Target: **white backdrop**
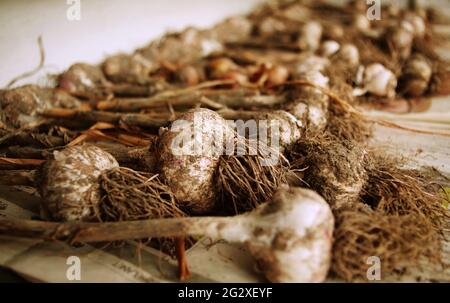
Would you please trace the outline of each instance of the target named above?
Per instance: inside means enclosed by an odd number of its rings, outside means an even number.
[[[105,56],[122,51],[130,52],[136,48],[144,45],[154,38],[168,30],[181,29],[189,25],[208,27],[222,19],[226,16],[248,12],[256,4],[262,0],[129,0],[81,0],[81,21],[69,21],[67,17],[67,10],[70,6],[66,0],[0,0],[0,87],[5,86],[7,82],[19,74],[34,68],[39,63],[39,52],[37,44],[37,36],[42,35],[46,56],[45,69],[33,78],[29,78],[18,83],[35,82],[41,82],[45,73],[58,73],[73,63],[81,61],[91,63],[100,62]]]

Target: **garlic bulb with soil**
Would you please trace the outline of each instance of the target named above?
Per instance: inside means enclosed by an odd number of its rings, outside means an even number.
[[[214,182],[214,176],[219,162],[219,158],[223,150],[225,136],[229,135],[231,130],[224,119],[216,112],[206,109],[196,109],[187,112],[179,117],[170,128],[160,130],[159,152],[160,156],[159,167],[162,177],[173,192],[179,204],[183,206],[193,213],[198,214],[209,212],[214,208],[216,193]]]
[[[282,110],[278,110],[273,112],[261,114],[258,118],[263,121],[267,123],[263,125],[260,124],[259,133],[260,137],[267,133],[267,144],[272,147],[279,147],[280,152],[282,152],[287,148],[291,147],[297,140],[299,140],[302,134],[303,122],[295,117],[294,115],[286,111]],[[262,138],[258,138],[260,142]],[[273,142],[274,139],[277,142]]]
[[[367,173],[364,167],[364,162],[366,151],[363,147],[349,141],[341,141],[319,135],[319,136],[298,141],[295,150],[298,154],[298,158],[292,165],[296,168],[302,168],[307,167],[304,176],[304,180],[315,190],[324,197],[327,202],[335,208],[356,200],[367,181]]]
[[[102,69],[106,77],[113,82],[118,83],[129,83],[144,84],[148,83],[151,72],[157,69],[159,65],[138,53],[130,55],[121,54],[110,57],[104,61],[102,65]]]
[[[44,110],[56,107],[63,108],[78,108],[81,104],[81,102],[63,91],[50,88],[44,88],[33,85],[28,85],[7,90],[0,90],[0,122],[8,128],[27,128],[36,126],[45,121],[45,119],[38,115]]]
[[[304,127],[315,131],[324,129],[328,120],[326,118],[328,110],[329,97],[322,91],[320,89],[308,86],[298,86],[289,93],[290,102],[285,105],[284,109],[294,115],[298,120],[303,121]],[[321,73],[317,71],[309,71],[311,72],[296,75],[295,79],[304,80],[323,88],[328,88],[328,83],[329,79]]]
[[[95,219],[96,213],[96,207],[101,201],[101,194],[98,179],[102,172],[119,166],[116,160],[108,153],[97,147],[89,145],[68,147],[61,151],[54,151],[54,160],[48,160],[39,171],[37,180],[40,193],[43,200],[42,209],[45,216],[49,216],[51,219],[61,221],[70,221],[83,220],[87,221]]]

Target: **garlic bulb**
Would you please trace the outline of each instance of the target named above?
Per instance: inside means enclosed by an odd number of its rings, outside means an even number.
[[[323,42],[319,50],[319,54],[325,57],[327,57],[331,56],[337,52],[338,52],[340,48],[340,44],[337,42],[333,40],[328,40]]]
[[[425,34],[426,30],[426,26],[423,18],[415,14],[409,14],[405,16],[405,21],[410,23],[412,26],[413,32],[415,37],[423,37]]]
[[[82,103],[77,99],[63,91],[50,88],[44,88],[33,85],[28,85],[20,87],[6,90],[0,90],[0,122],[9,128],[27,128],[36,126],[45,121],[44,117],[39,116],[41,111],[55,107],[70,108],[78,108]]]
[[[103,71],[107,78],[113,82],[119,83],[124,82],[131,83],[144,84],[148,83],[149,79],[149,75],[152,71],[156,70],[160,65],[155,62],[151,61],[140,54],[136,53],[132,55],[119,54],[108,58],[102,65]]]
[[[240,41],[247,38],[251,34],[253,27],[252,22],[247,18],[243,16],[235,16],[227,19],[221,22],[214,27],[211,32],[212,37],[210,38],[216,39],[221,42],[233,42]]]
[[[313,71],[317,71],[322,72],[330,63],[329,59],[325,58],[309,53],[304,53],[300,55],[299,56],[296,66],[295,67],[295,72],[298,74],[302,74]]]
[[[432,69],[426,58],[421,55],[415,55],[409,58],[402,70],[402,75],[400,81],[401,87],[400,91],[406,95],[416,97],[421,96],[427,91],[432,74]]]
[[[324,197],[327,202],[334,207],[338,207],[347,203],[353,202],[359,197],[360,193],[368,178],[366,170],[364,167],[364,160],[367,153],[365,149],[348,141],[337,142],[331,138],[316,139],[307,138],[298,142],[297,149],[305,153],[305,160],[303,164],[308,168],[305,172],[305,180],[315,190]]]
[[[105,77],[100,67],[82,63],[78,63],[73,65],[66,71],[59,76],[58,83],[58,87],[72,95],[89,99],[94,98],[94,99],[106,97],[109,93],[108,88],[112,85]]]
[[[336,59],[338,60],[346,63],[352,67],[356,67],[359,63],[360,60],[359,55],[359,51],[357,47],[355,45],[351,44],[343,44],[336,55]]]
[[[386,68],[381,64],[377,63],[373,63],[364,68],[362,83],[365,91],[377,96],[383,97],[387,97],[391,98],[395,96],[396,92],[397,80],[393,72]]]
[[[267,143],[272,147],[280,147],[279,151],[283,152],[287,148],[288,148],[298,140],[300,139],[301,135],[301,130],[303,126],[302,121],[297,119],[295,116],[288,112],[283,110],[279,110],[272,112],[263,114],[258,118],[267,122],[265,126],[260,124],[259,135],[261,136],[266,133],[267,139]],[[278,128],[277,130],[274,130],[274,126]],[[276,143],[271,140],[276,140]],[[275,121],[278,124],[274,124]]]
[[[246,223],[244,216],[240,225],[237,221],[235,228],[229,228],[220,232],[216,238],[224,238],[220,234],[229,233],[230,241],[234,238],[239,242],[244,242],[247,248],[257,261],[258,267],[262,270],[270,282],[323,282],[327,275],[331,261],[331,252],[334,221],[331,210],[324,200],[315,192],[300,188],[289,188],[283,187],[275,193],[271,201],[254,211],[254,226],[250,221],[250,216]],[[244,226],[248,227],[246,231],[238,231]],[[253,225],[253,233],[249,228]]]
[[[392,50],[396,52],[400,59],[406,59],[410,56],[412,48],[414,37],[414,27],[409,21],[402,20],[399,25],[395,25],[391,27],[386,31],[385,38],[388,44],[388,46],[392,48]]]
[[[297,42],[299,46],[302,50],[309,50],[313,51],[317,50],[320,45],[320,43],[322,35],[322,26],[320,23],[313,21],[309,21],[311,22],[308,22],[301,28],[298,40]]]
[[[329,97],[317,88],[306,86],[302,86],[291,92],[291,97],[292,101],[287,103],[284,109],[294,115],[298,120],[302,122],[303,127],[317,131],[319,131],[325,128],[327,121],[327,117]],[[323,88],[328,88],[329,78],[318,71],[311,71],[307,73],[297,75],[295,79],[305,80]]]
[[[366,15],[364,14],[356,14],[354,17],[353,24],[355,28],[362,32],[368,32],[370,29],[370,22]]]
[[[215,112],[207,109],[197,109],[186,112],[175,121],[169,129],[161,129],[159,152],[160,156],[159,167],[163,178],[171,189],[179,204],[188,208],[191,213],[200,214],[213,210],[216,193],[214,178],[220,155],[223,153],[224,139],[229,137],[230,129],[223,118]]]
[[[261,22],[258,27],[259,34],[262,36],[269,36],[278,33],[278,32],[282,32],[286,30],[286,25],[281,21],[273,17],[268,17],[264,18]]]
[[[61,151],[54,151],[54,160],[48,160],[39,172],[39,189],[43,202],[42,206],[43,212],[50,216],[54,220],[68,221],[83,220],[90,220],[94,218],[96,212],[95,207],[101,202],[101,193],[98,178],[103,171],[114,168],[119,166],[116,160],[108,153],[97,147],[89,145],[67,147]]]

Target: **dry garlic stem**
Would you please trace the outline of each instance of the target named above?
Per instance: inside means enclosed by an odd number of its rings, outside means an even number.
[[[319,48],[323,30],[322,26],[319,22],[313,21],[308,21],[300,30],[299,37],[297,43],[302,50],[307,50],[314,51]]]
[[[38,182],[40,193],[43,200],[42,208],[45,213],[55,220],[70,221],[94,219],[95,213],[95,207],[101,202],[101,196],[98,178],[103,171],[113,168],[118,167],[117,161],[108,153],[97,147],[88,145],[65,148],[63,151],[54,151],[54,159],[46,162],[39,173]]]
[[[416,97],[424,95],[428,89],[430,80],[432,75],[432,69],[429,63],[425,57],[421,55],[417,54],[410,57],[403,67],[402,71],[402,75],[400,81],[400,91],[406,95]]]
[[[163,177],[173,192],[179,204],[186,206],[192,213],[201,214],[212,210],[215,202],[216,190],[214,187],[214,176],[224,144],[224,136],[229,129],[225,121],[220,115],[213,111],[205,109],[198,109],[189,111],[181,116],[172,125],[169,129],[162,128],[160,132],[160,145],[159,149],[160,159],[159,167]]]
[[[26,128],[36,126],[46,120],[38,114],[45,110],[56,107],[69,108],[78,108],[81,104],[81,102],[62,91],[49,88],[43,88],[33,85],[24,86],[9,90],[0,90],[0,123],[2,123],[9,128]]]
[[[395,96],[396,92],[397,80],[393,72],[388,69],[381,64],[377,63],[373,63],[364,68],[359,70],[360,76],[362,73],[362,79],[359,79],[360,84],[362,84],[362,89],[355,89],[354,94],[357,95],[361,95],[367,92],[377,96],[391,98]]]

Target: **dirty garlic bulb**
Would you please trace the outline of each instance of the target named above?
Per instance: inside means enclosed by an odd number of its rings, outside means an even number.
[[[428,89],[432,74],[432,69],[429,63],[425,57],[419,54],[411,56],[405,64],[402,70],[402,75],[400,79],[400,91],[407,96],[416,97],[424,95]]]
[[[333,23],[329,23],[324,25],[324,32],[323,34],[324,38],[333,40],[337,40],[339,41],[344,37],[345,33],[344,29],[342,25]]]
[[[323,30],[322,26],[319,22],[313,21],[309,21],[302,27],[300,31],[299,36],[297,43],[299,47],[303,50],[307,50],[314,51],[319,48]]]
[[[0,90],[0,122],[8,128],[20,128],[24,129],[36,126],[45,121],[45,118],[39,115],[42,111],[56,107],[67,108],[76,108],[80,107],[82,103],[80,101],[63,91],[50,88],[45,88],[34,85],[28,85],[12,89]]]
[[[267,122],[267,125],[260,126],[259,133],[260,136],[266,134],[267,138],[267,142],[270,146],[275,147],[274,142],[270,141],[273,139],[278,140],[277,144],[279,145],[279,151],[282,152],[287,148],[291,147],[296,141],[300,139],[301,135],[301,130],[303,127],[303,122],[290,113],[286,111],[282,110],[278,110],[273,112],[263,114],[258,117],[259,119]],[[278,127],[278,129],[274,131],[274,127]],[[277,121],[277,124],[272,123]],[[279,137],[277,139],[276,133]]]
[[[171,189],[178,203],[188,209],[191,213],[198,214],[206,213],[212,210],[215,204],[216,190],[214,182],[214,177],[219,161],[225,139],[229,138],[231,129],[220,115],[213,111],[206,109],[195,109],[187,112],[180,116],[168,129],[162,128],[160,132],[159,152],[160,156],[159,167],[162,177]]]
[[[78,63],[68,67],[70,68],[60,75],[58,79],[58,87],[72,95],[83,98],[90,99],[94,99],[106,97],[110,92],[111,83],[106,79],[100,67],[82,63]]]
[[[349,141],[340,141],[332,138],[320,137],[314,138],[307,138],[298,142],[296,149],[302,153],[304,157],[300,165],[308,168],[305,172],[305,181],[315,190],[324,197],[327,202],[334,207],[340,207],[341,205],[353,202],[358,198],[361,191],[367,180],[367,173],[364,164],[364,160],[367,153],[365,149]]]
[[[42,210],[45,216],[49,216],[51,219],[61,221],[91,220],[95,218],[95,208],[101,201],[101,194],[98,179],[102,172],[119,166],[116,160],[108,153],[97,147],[89,145],[76,146],[68,147],[61,151],[54,151],[54,159],[47,161],[39,171],[38,186],[42,199]]]
[[[121,54],[110,57],[104,61],[102,65],[102,69],[107,78],[113,82],[118,83],[126,83],[147,84],[149,80],[149,74],[153,71],[160,66],[155,62],[151,61],[140,54],[136,53],[131,55]]]
[[[317,88],[306,86],[298,87],[290,92],[290,98],[292,100],[285,105],[284,109],[294,115],[299,121],[303,121],[303,126],[311,130],[318,131],[323,130],[327,123],[327,117],[329,98],[323,91]],[[304,80],[323,88],[328,88],[329,79],[320,72],[318,71],[311,71],[307,73],[296,75],[295,79]]]
[[[388,69],[381,64],[377,63],[373,63],[364,68],[362,73],[361,71],[362,76],[360,80],[363,87],[363,89],[356,89],[354,92],[355,95],[361,95],[367,92],[377,96],[391,98],[395,96],[396,92],[397,80],[393,72]]]

